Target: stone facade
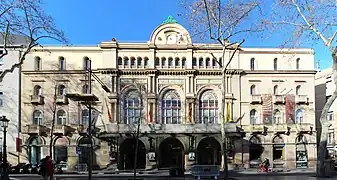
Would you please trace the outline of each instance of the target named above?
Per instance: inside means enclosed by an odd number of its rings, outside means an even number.
[[[85,134],[85,106],[62,96],[65,88],[67,93],[85,93],[88,80],[84,70],[90,60],[93,73],[112,91],[106,94],[97,80],[92,81],[92,92],[100,99],[94,107],[100,112],[96,125],[98,131],[95,140],[95,164],[102,167],[109,163],[119,169],[131,169],[133,165],[136,140],[132,137],[137,133],[138,126],[136,122],[140,119],[138,149],[138,168],[145,169],[181,166],[188,170],[192,164],[223,164],[223,152],[222,135],[227,137],[227,145],[229,164],[235,166],[253,167],[265,158],[269,158],[273,166],[281,168],[314,167],[316,159],[316,136],[314,118],[314,53],[312,49],[242,48],[234,54],[233,59],[225,72],[224,69],[235,49],[235,43],[222,57],[222,47],[217,44],[201,44],[193,43],[187,30],[177,23],[171,20],[158,26],[152,33],[147,43],[125,43],[114,40],[100,43],[98,47],[53,47],[35,48],[24,63],[22,74],[22,126],[26,128],[23,135],[27,154],[21,157],[28,162],[48,154],[55,88],[60,101],[56,107],[56,137],[52,140],[59,154],[63,151],[66,155],[58,159],[66,160],[70,169],[80,162],[85,162],[85,148],[79,148]],[[35,118],[33,112],[39,110],[40,118]],[[81,156],[76,156],[76,149],[81,149]],[[34,138],[38,140],[35,145],[31,143]],[[63,111],[58,115],[58,109]]]

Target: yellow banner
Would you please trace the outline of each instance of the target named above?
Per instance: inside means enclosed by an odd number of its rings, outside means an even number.
[[[225,104],[227,105],[226,110],[226,122],[229,122],[231,117],[230,116],[231,112],[230,103]]]

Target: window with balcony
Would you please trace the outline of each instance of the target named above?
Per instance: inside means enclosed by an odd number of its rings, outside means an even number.
[[[41,86],[37,85],[36,86],[35,84],[34,89],[33,95],[36,97],[42,95],[42,90]]]
[[[334,120],[333,113],[333,111],[329,111],[327,115],[327,120],[332,121]]]
[[[276,57],[273,62],[274,69],[275,71],[278,70],[278,59]]]
[[[58,125],[62,125],[66,124],[67,120],[67,116],[65,111],[63,110],[59,110],[57,111],[57,115],[56,124]]]
[[[250,123],[253,124],[261,124],[261,123],[258,113],[255,109],[252,109],[250,112]]]
[[[250,94],[252,95],[256,95],[256,86],[255,85],[251,85],[250,90]]]
[[[89,90],[89,86],[86,84],[82,86],[82,93],[85,94],[89,94],[90,93]]]
[[[208,90],[201,95],[199,103],[199,112],[200,122],[205,124],[212,123],[217,123],[218,121],[218,100],[214,92],[210,90]]]
[[[302,109],[298,109],[296,112],[296,124],[300,124],[303,123],[304,119],[303,117],[304,113],[303,115],[303,110]]]
[[[301,86],[299,85],[297,86],[296,87],[296,95],[300,95],[301,91]]]
[[[35,71],[40,71],[41,69],[41,58],[38,56],[34,58],[35,62]]]
[[[136,123],[141,120],[141,99],[139,93],[136,90],[128,92],[124,100],[124,116],[125,120],[123,121],[127,124],[131,124]]]
[[[58,88],[58,94],[59,96],[63,96],[66,95],[66,87],[63,85],[59,85]]]
[[[275,109],[274,112],[273,116],[274,122],[274,124],[282,124],[283,123],[281,119],[281,112],[277,109]]]
[[[278,95],[278,85],[275,85],[273,89],[273,93],[274,95]]]
[[[83,70],[87,70],[91,69],[91,62],[89,58],[88,57],[84,57],[83,60]]]
[[[65,62],[65,58],[61,56],[60,58],[59,56],[59,70],[61,71],[66,70]]]
[[[42,111],[38,110],[35,110],[33,113],[33,122],[31,122],[35,125],[39,125],[42,124],[43,116],[43,115]]]
[[[255,70],[255,58],[251,58],[250,63],[250,70]]]
[[[181,102],[179,97],[176,91],[172,90],[166,92],[161,103],[162,115],[164,125],[165,124],[180,124],[181,122]]]
[[[81,123],[83,125],[89,125],[89,110],[88,109],[84,109],[83,111],[82,109],[81,116],[82,114]]]

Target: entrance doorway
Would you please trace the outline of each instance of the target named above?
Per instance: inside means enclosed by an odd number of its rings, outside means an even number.
[[[120,146],[120,152],[119,165],[119,169],[124,170],[130,170],[134,169],[135,156],[136,140],[135,138],[128,138],[123,141]],[[136,169],[145,169],[146,163],[146,151],[144,143],[140,140],[138,138],[138,143],[137,160],[137,164]]]
[[[32,138],[31,139],[28,146],[29,156],[29,162],[33,165],[38,165],[42,157],[41,156],[41,147],[43,143],[42,138],[37,136]]]
[[[197,163],[200,165],[221,165],[221,146],[217,140],[215,138],[211,137],[209,137],[202,139],[199,143],[197,149]]]
[[[308,168],[308,156],[306,147],[307,141],[304,135],[299,135],[296,139],[296,168]]]
[[[261,142],[260,138],[256,136],[252,136],[249,142],[249,153],[250,167],[253,168],[257,168],[261,162],[261,156],[264,150],[264,149]]]
[[[160,144],[159,148],[160,152],[159,167],[162,168],[169,168],[174,167],[183,168],[184,166],[184,149],[182,143],[177,139],[172,137],[166,139]]]

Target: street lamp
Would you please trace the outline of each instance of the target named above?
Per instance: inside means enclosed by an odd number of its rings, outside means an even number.
[[[6,117],[7,116],[2,116],[1,118],[0,116],[0,121],[2,125],[3,129],[3,134],[4,132],[3,139],[3,167],[2,165],[3,169],[3,170],[1,174],[1,180],[9,180],[9,176],[7,170],[8,170],[7,153],[6,137],[7,129],[9,121]]]

